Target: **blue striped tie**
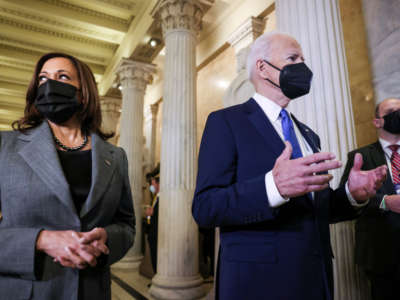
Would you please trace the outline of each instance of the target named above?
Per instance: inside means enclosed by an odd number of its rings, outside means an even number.
[[[298,157],[303,157],[299,143],[297,137],[296,137],[294,128],[293,123],[286,110],[282,109],[280,113],[282,128],[285,141],[289,141],[291,144],[293,149],[291,159],[300,158]],[[313,198],[312,193],[306,193],[307,197],[312,201]]]
[[[282,109],[280,113],[282,128],[283,133],[285,141],[289,141],[291,143],[293,150],[291,158],[293,159],[298,158],[303,156],[301,150],[299,143],[296,137],[295,132],[292,121],[288,114],[288,112],[284,109]]]

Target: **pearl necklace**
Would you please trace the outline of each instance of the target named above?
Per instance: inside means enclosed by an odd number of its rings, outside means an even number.
[[[81,145],[74,147],[69,147],[65,145],[53,134],[53,137],[55,142],[59,147],[68,152],[72,152],[81,150],[82,149],[87,145],[88,141],[88,136],[86,135],[85,134],[84,139]]]

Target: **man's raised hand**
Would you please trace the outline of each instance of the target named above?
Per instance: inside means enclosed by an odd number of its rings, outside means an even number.
[[[282,197],[289,198],[303,195],[312,192],[323,190],[329,186],[329,181],[334,177],[330,174],[316,175],[316,173],[324,172],[338,168],[342,165],[340,161],[334,160],[335,156],[333,153],[325,152],[316,153],[311,155],[295,159],[290,159],[292,152],[292,147],[289,142],[285,142],[285,149],[276,161],[272,173],[275,184]]]

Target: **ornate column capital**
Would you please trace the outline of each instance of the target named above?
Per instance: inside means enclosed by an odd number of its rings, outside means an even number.
[[[215,0],[159,0],[153,10],[152,13],[153,18],[158,19],[161,23],[164,37],[169,31],[176,30],[184,30],[191,31],[195,33],[199,32],[201,30],[202,22],[202,18],[206,10],[213,4]]]
[[[247,57],[249,50],[249,45],[264,32],[265,27],[266,23],[266,19],[263,19],[254,17],[250,17],[231,34],[228,39],[228,43],[234,48],[237,58],[237,71],[238,73],[246,68],[246,63]]]
[[[128,59],[122,59],[120,64],[117,70],[118,76],[118,80],[121,85],[122,89],[123,90],[127,88],[136,88],[143,91],[146,89],[147,84],[151,84],[153,79],[153,75],[156,71],[156,65],[132,60]]]
[[[228,43],[234,48],[236,53],[237,53],[243,48],[248,46],[257,38],[264,32],[266,21],[266,19],[257,18],[252,16],[249,18],[233,32],[231,34],[228,39]]]
[[[102,111],[106,112],[119,113],[121,110],[121,99],[112,97],[111,97],[104,96],[100,98],[100,102]]]

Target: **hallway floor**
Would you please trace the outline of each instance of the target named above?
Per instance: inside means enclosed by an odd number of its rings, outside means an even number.
[[[137,270],[136,271],[116,269],[112,269],[112,300],[153,300],[148,291],[149,289],[147,285],[151,283],[151,280],[139,274]],[[204,285],[207,291],[211,291],[213,283],[211,278],[204,281]],[[202,299],[203,300],[210,300],[213,298],[209,296]]]

